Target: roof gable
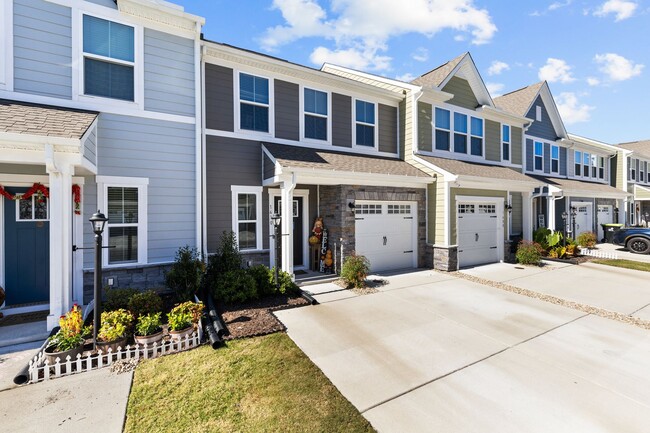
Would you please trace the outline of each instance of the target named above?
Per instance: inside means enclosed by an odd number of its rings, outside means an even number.
[[[650,158],[650,140],[643,140],[641,141],[631,142],[625,143],[621,143],[618,145],[622,148],[633,152],[638,155],[648,158]]]

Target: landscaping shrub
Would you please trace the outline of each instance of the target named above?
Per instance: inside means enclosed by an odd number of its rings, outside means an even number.
[[[153,314],[149,314],[138,317],[136,325],[136,330],[135,334],[139,336],[148,336],[154,334],[158,332],[162,329],[161,316],[161,312]]]
[[[201,256],[196,249],[186,246],[181,248],[176,252],[175,261],[171,268],[166,274],[166,283],[169,288],[174,290],[179,301],[187,301],[194,300],[194,295],[200,287],[202,278],[205,271],[205,265]]]
[[[516,252],[516,256],[517,262],[527,265],[539,265],[541,260],[542,254],[543,249],[541,245],[535,242],[528,241],[522,240],[519,244]]]
[[[370,270],[370,263],[366,257],[361,255],[357,255],[353,253],[345,258],[341,270],[341,277],[347,285],[352,285],[356,288],[360,288],[365,287],[365,280]]]
[[[126,336],[130,333],[134,320],[133,315],[128,311],[124,309],[118,309],[113,311],[104,311],[101,315],[101,326],[98,332],[97,338],[101,341],[108,342],[117,340]]]
[[[566,257],[567,253],[567,248],[563,246],[557,246],[553,248],[551,248],[548,252],[548,257],[551,258],[555,258],[562,259]]]
[[[274,276],[275,268],[272,268],[270,271],[271,280],[270,281],[274,288],[274,292],[289,295],[296,294],[299,292],[299,288],[292,279],[289,273],[279,270],[278,275],[278,289],[275,288],[275,280]]]
[[[239,303],[257,299],[258,295],[255,278],[244,269],[236,269],[221,274],[211,286],[211,292],[215,299],[219,300],[226,303]]]
[[[128,309],[129,302],[133,296],[139,293],[138,289],[130,288],[107,288],[105,291],[105,299],[102,306],[102,311],[112,311],[120,309]]]
[[[154,314],[163,310],[163,302],[160,296],[150,289],[149,291],[141,292],[135,294],[130,298],[127,309],[137,318],[141,316]]]
[[[583,232],[577,237],[577,241],[578,245],[588,248],[592,248],[596,245],[597,239],[597,237],[595,233],[591,232]]]
[[[257,265],[247,269],[246,272],[255,280],[257,291],[258,296],[265,296],[272,295],[276,293],[273,270],[263,265]]]

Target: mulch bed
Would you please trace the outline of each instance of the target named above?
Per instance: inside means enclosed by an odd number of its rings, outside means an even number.
[[[276,295],[251,302],[239,304],[225,305],[218,305],[217,308],[230,334],[223,337],[227,340],[259,336],[287,330],[284,326],[276,317],[272,312],[309,305],[307,301],[301,297],[291,297],[284,295]]]

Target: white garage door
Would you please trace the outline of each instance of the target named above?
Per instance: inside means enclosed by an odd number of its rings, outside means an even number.
[[[415,244],[417,223],[416,212],[417,206],[415,202],[363,202],[357,201],[355,209],[355,225],[356,253],[365,256],[369,259],[372,272],[416,267],[416,255],[417,249]]]
[[[498,234],[499,222],[497,210],[497,205],[492,203],[482,203],[458,202],[457,207],[458,261],[459,259],[459,266],[470,266],[480,264],[499,262]]]

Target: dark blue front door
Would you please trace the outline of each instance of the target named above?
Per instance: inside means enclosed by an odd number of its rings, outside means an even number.
[[[47,221],[47,199],[40,200],[36,196],[32,199],[19,201],[4,199],[5,243],[5,280],[6,306],[49,301],[49,221]],[[6,188],[7,191],[13,194],[26,192],[28,188]],[[20,206],[20,212],[16,212],[16,206]]]

